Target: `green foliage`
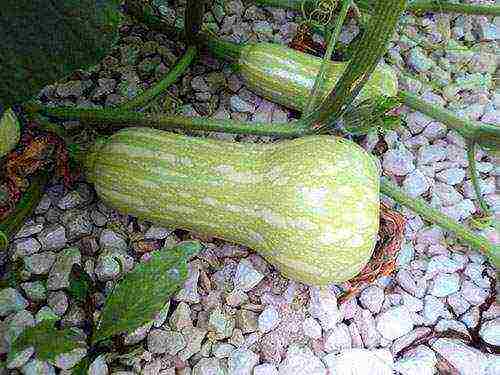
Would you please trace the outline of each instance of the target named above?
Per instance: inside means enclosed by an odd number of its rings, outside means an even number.
[[[0,26],[0,35],[2,35],[2,68],[0,72],[0,102],[6,106],[22,102],[34,95],[48,83],[61,79],[78,68],[86,68],[99,62],[108,52],[118,38],[118,26],[122,18],[119,8],[120,2],[116,0],[72,0],[55,2],[47,0],[7,0],[2,2],[2,22]]]
[[[402,124],[399,116],[389,114],[389,112],[400,105],[400,101],[393,97],[381,96],[367,99],[346,112],[343,116],[344,122],[344,127],[346,131],[354,135],[364,135],[371,131],[377,131],[382,133],[389,130],[394,130]]]
[[[151,253],[152,258],[146,262],[139,264],[119,282],[108,298],[101,315],[99,324],[92,341],[96,343],[111,336],[125,332],[130,332],[153,319],[155,314],[159,311],[169,297],[180,287],[187,277],[187,260],[201,250],[201,243],[194,241],[186,241],[169,250],[163,249]]]
[[[77,348],[87,346],[80,339],[80,335],[71,329],[58,330],[55,326],[56,320],[44,320],[33,327],[26,328],[17,338],[12,345],[9,355],[8,363],[20,352],[31,346],[35,348],[36,355],[39,359],[53,362],[58,355],[69,352]]]
[[[76,366],[72,368],[71,373],[73,375],[86,375],[88,374],[88,370],[91,364],[91,359],[87,356],[82,359]]]
[[[68,294],[77,301],[81,303],[85,303],[92,292],[94,287],[93,281],[90,277],[80,265],[74,263],[70,276],[70,285],[67,289]]]

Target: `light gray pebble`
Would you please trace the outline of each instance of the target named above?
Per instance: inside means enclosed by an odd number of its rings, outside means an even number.
[[[500,319],[496,319],[490,320],[483,323],[479,332],[479,334],[484,341],[491,345],[498,346],[500,345]]]
[[[182,287],[176,294],[174,297],[175,300],[192,304],[199,303],[201,299],[198,290],[198,280],[200,275],[199,264],[193,261],[188,263],[188,276]]]
[[[161,240],[167,238],[171,233],[172,235],[173,231],[174,230],[166,228],[152,225],[146,232],[144,236],[146,240],[147,239],[159,239]]]
[[[461,287],[460,292],[465,299],[466,300],[473,305],[481,305],[486,299],[489,295],[489,290],[481,288],[475,285],[470,280],[465,280],[462,284],[462,289]]]
[[[486,373],[486,369],[489,364],[486,355],[477,349],[471,347],[459,340],[446,338],[439,338],[431,344],[432,349],[438,353],[451,363],[461,375],[474,375]]]
[[[182,334],[178,332],[171,331],[167,331],[160,329],[154,329],[149,332],[147,340],[148,350],[153,353],[159,354],[166,353],[173,356],[186,347],[186,341]]]
[[[109,368],[104,354],[101,354],[93,361],[89,367],[88,371],[88,375],[108,375],[109,373]]]
[[[63,291],[55,291],[57,292],[52,292],[48,294],[47,298],[47,302],[48,306],[52,309],[53,312],[60,316],[64,315],[68,307],[68,299],[66,295]]]
[[[485,266],[481,264],[475,263],[469,263],[466,267],[464,273],[467,276],[479,287],[482,288],[489,288],[490,286],[490,281],[486,276],[482,276],[485,269]]]
[[[440,273],[433,279],[431,288],[430,292],[433,296],[440,297],[445,297],[456,292],[460,289],[460,276],[455,273],[451,274],[445,273]]]
[[[10,314],[18,312],[23,310],[28,304],[27,300],[17,290],[13,288],[5,288],[0,290],[0,317],[5,317]]]
[[[133,345],[138,343],[144,340],[148,334],[153,325],[152,321],[144,324],[137,328],[133,331],[128,333],[124,336],[124,341],[125,345]]]
[[[328,354],[322,358],[327,365],[330,374],[346,375],[350,374],[365,375],[375,374],[380,375],[392,375],[394,363],[393,357],[390,351],[386,349],[379,349],[371,350],[354,348],[352,349],[345,350],[338,354]]]
[[[210,375],[214,374],[221,375],[227,374],[222,365],[221,360],[214,358],[201,358],[197,364],[193,368],[192,375]]]
[[[432,122],[428,123],[424,130],[422,134],[423,135],[429,140],[433,140],[441,138],[445,136],[447,132],[447,128],[442,123],[435,121],[430,121]]]
[[[481,315],[478,307],[476,306],[472,306],[469,310],[462,315],[460,319],[465,325],[471,329],[472,329],[476,328],[480,321],[481,317]]]
[[[342,315],[339,310],[336,297],[334,293],[328,289],[315,287],[311,287],[310,292],[310,297],[308,309],[311,316],[319,321],[324,331],[326,330],[332,329],[336,324],[342,320]]]
[[[226,338],[231,336],[235,327],[235,319],[231,317],[226,314],[219,308],[215,308],[209,315],[209,330],[215,332],[220,339]]]
[[[87,349],[80,347],[81,348],[76,348],[69,352],[57,355],[53,364],[55,366],[61,369],[70,369],[74,367],[78,362],[87,355]]]
[[[357,328],[365,348],[371,349],[376,347],[380,344],[381,335],[377,327],[376,322],[369,310],[359,309],[357,313],[354,318]]]
[[[394,175],[404,176],[411,172],[415,169],[414,160],[413,154],[407,150],[403,148],[399,149],[393,149],[389,150],[384,154],[383,159],[382,165],[384,170]]]
[[[432,325],[436,322],[438,318],[442,317],[446,319],[450,319],[453,317],[447,309],[442,301],[436,297],[431,295],[427,295],[424,300],[423,316],[425,320],[425,325]]]
[[[363,290],[359,296],[359,302],[364,308],[369,309],[372,313],[377,314],[381,309],[384,298],[384,292],[381,288],[372,285],[367,287]]]
[[[17,353],[9,358],[6,364],[7,369],[14,369],[23,367],[30,359],[33,355],[35,350],[34,351],[34,347],[29,347]]]
[[[431,164],[445,159],[447,155],[447,149],[439,145],[429,145],[427,146],[422,146],[418,151],[418,164]]]
[[[462,268],[464,264],[461,264],[455,260],[447,256],[443,255],[437,255],[432,257],[428,263],[427,267],[426,278],[432,278],[441,273],[454,273]]]
[[[186,327],[192,327],[193,325],[191,318],[191,311],[189,306],[186,302],[182,302],[178,304],[178,305],[171,316],[169,320],[169,324],[172,329],[179,331]]]
[[[415,329],[397,339],[392,343],[391,350],[394,356],[398,355],[400,351],[406,348],[417,340],[428,335],[432,332],[431,328],[427,327],[416,327]]]
[[[268,305],[264,310],[258,317],[258,327],[260,331],[265,333],[270,331],[276,328],[279,324],[281,320],[279,312],[274,306]]]
[[[33,274],[38,275],[43,275],[48,273],[54,263],[56,259],[56,254],[47,250],[46,252],[35,254],[26,258],[24,258],[24,262],[26,270]]]
[[[443,183],[435,183],[432,189],[433,198],[439,206],[450,206],[458,203],[463,200],[463,196],[453,187]]]
[[[435,366],[437,362],[436,354],[431,349],[424,345],[420,345],[404,354],[402,358],[395,362],[394,369],[402,375],[434,375],[436,370]]]
[[[450,217],[456,221],[460,221],[469,217],[475,212],[476,212],[476,208],[473,201],[469,199],[464,199],[459,202],[451,206],[441,207],[440,211],[446,215]]]
[[[403,182],[403,190],[409,195],[414,198],[420,196],[426,192],[430,187],[428,179],[418,168],[407,175]]]
[[[336,327],[329,331],[325,334],[324,345],[325,351],[328,353],[335,353],[340,352],[346,349],[350,349],[352,346],[352,341],[348,327],[343,323],[339,323]]]
[[[464,323],[451,319],[442,319],[438,321],[438,322],[435,326],[435,330],[438,332],[442,332],[447,330],[451,330],[455,331],[460,332],[466,335],[470,335]]]
[[[84,210],[73,209],[63,213],[61,217],[61,221],[66,229],[66,236],[69,241],[73,241],[85,236],[90,235],[92,232],[93,227],[91,221],[88,211]]]
[[[406,292],[402,290],[400,293],[402,298],[402,301],[403,305],[407,307],[409,311],[413,312],[417,312],[422,310],[423,308],[423,301]]]
[[[264,364],[257,365],[254,369],[253,375],[279,375],[279,373],[275,365],[274,364],[266,363],[262,363]]]
[[[460,293],[455,293],[453,294],[448,296],[446,300],[448,304],[452,307],[453,311],[456,315],[460,315],[467,311],[471,305],[466,301]]]
[[[212,353],[214,357],[219,358],[228,358],[231,354],[236,348],[234,345],[227,343],[222,343],[218,342],[213,345],[212,349]]]
[[[307,364],[307,373],[310,375],[326,375],[327,371],[324,365],[318,357],[307,347],[302,346],[295,344],[291,344],[288,349],[285,358],[279,366],[279,375],[295,375],[304,370],[304,364]]]
[[[47,282],[47,288],[50,290],[56,290],[65,288],[69,287],[70,283],[69,279],[72,268],[74,264],[81,264],[81,255],[79,249],[76,247],[71,247],[61,251],[58,255],[56,260],[50,271]]]
[[[240,375],[252,375],[254,367],[256,366],[259,360],[259,356],[250,350],[243,348],[239,348],[231,352],[228,362],[228,368],[229,374]]]
[[[10,315],[5,319],[4,324],[6,324],[5,338],[6,342],[12,345],[15,340],[26,328],[35,326],[35,322],[34,318],[32,314],[26,310],[22,310]]]
[[[236,112],[245,113],[251,113],[255,110],[254,105],[248,102],[243,99],[238,95],[234,95],[230,97],[230,105],[232,110]]]
[[[43,225],[42,223],[38,223],[36,224],[25,224],[16,234],[14,238],[16,239],[28,237],[32,236],[37,234],[43,230]]]
[[[407,317],[411,314],[405,305],[391,308],[378,316],[376,320],[377,326],[377,330],[381,333],[383,337],[389,340],[393,340],[398,338],[410,332],[413,328],[413,321]]]
[[[24,257],[32,255],[38,252],[41,248],[41,244],[34,238],[22,238],[24,239],[17,240],[12,244],[12,248],[15,255],[20,257]]]
[[[304,332],[305,335],[311,338],[317,339],[321,337],[322,333],[322,330],[320,325],[315,319],[311,317],[307,317],[303,322],[302,324],[302,328]]]
[[[33,358],[23,366],[21,370],[24,375],[55,375],[55,369],[52,365],[45,361],[40,360],[36,358]],[[97,374],[91,374],[94,375],[99,375]]]
[[[98,227],[103,227],[107,224],[108,218],[105,214],[101,213],[98,209],[92,209],[90,212],[90,218],[94,224],[95,225]]]
[[[43,251],[50,250],[59,250],[65,247],[67,242],[65,228],[59,224],[55,224],[47,227],[39,233],[37,237],[42,246]]]
[[[428,57],[426,53],[419,47],[415,47],[409,53],[407,62],[410,67],[418,72],[423,73],[427,72],[432,69],[435,65],[434,60]]]
[[[121,236],[114,232],[108,229],[104,229],[101,233],[99,240],[100,246],[104,248],[115,248],[123,251],[127,251],[128,247],[126,242]]]
[[[446,169],[436,174],[436,179],[441,182],[451,185],[456,185],[460,183],[464,180],[465,176],[465,172],[463,169],[459,168],[452,168],[450,169]]]
[[[27,282],[23,283],[20,285],[23,290],[28,298],[33,301],[38,302],[45,300],[47,293],[47,291],[45,285],[40,281],[35,281],[33,282]]]
[[[409,271],[404,269],[402,269],[397,272],[396,279],[399,285],[405,290],[410,293],[414,296],[418,298],[422,298],[425,294],[426,290],[426,284],[425,280],[421,279],[415,280]]]
[[[252,289],[263,279],[264,275],[254,268],[253,264],[249,261],[245,259],[241,259],[237,267],[235,276],[234,277],[234,282],[235,288],[239,289],[246,292],[250,291]]]

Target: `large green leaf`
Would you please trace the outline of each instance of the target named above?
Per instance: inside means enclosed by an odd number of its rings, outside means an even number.
[[[56,320],[44,320],[33,327],[26,328],[16,339],[13,344],[9,353],[8,363],[20,352],[31,346],[34,347],[36,354],[39,359],[52,362],[60,354],[67,353],[77,348],[87,346],[81,340],[81,335],[69,329],[58,330],[55,326]]]
[[[0,23],[1,46],[0,55],[0,103],[5,106],[23,102],[39,92],[46,84],[63,78],[77,68],[84,69],[97,63],[106,55],[118,38],[118,26],[123,16],[119,11],[120,0],[70,0],[62,1],[40,0],[1,0]]]
[[[187,262],[190,257],[198,253],[202,247],[198,241],[185,241],[170,249],[162,249],[151,253],[151,259],[138,265],[120,281],[108,297],[102,313],[97,330],[92,341],[95,343],[120,333],[133,331],[142,325],[152,320],[167,300],[186,280],[188,272]]]

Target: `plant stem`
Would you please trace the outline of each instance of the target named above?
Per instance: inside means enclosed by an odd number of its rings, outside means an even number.
[[[196,45],[197,42],[196,37],[200,30],[202,25],[204,12],[205,8],[205,0],[187,0],[185,11],[185,33],[187,41],[190,45]]]
[[[322,91],[324,84],[326,70],[328,66],[334,51],[335,45],[340,34],[342,26],[346,17],[348,11],[352,4],[352,0],[343,0],[342,6],[339,14],[336,20],[335,28],[329,39],[327,48],[318,74],[315,80],[311,93],[302,113],[302,118],[313,111],[318,103],[320,97],[319,93]]]
[[[359,43],[356,48],[350,61],[341,77],[333,89],[323,102],[320,108],[316,109],[304,119],[304,122],[310,125],[314,124],[318,132],[324,131],[334,120],[340,116],[345,107],[351,104],[368,79],[386,50],[387,43],[392,37],[396,26],[401,14],[404,10],[406,6],[406,0],[387,0],[377,2],[374,14],[371,18],[366,30],[363,34]]]
[[[479,179],[475,159],[476,142],[473,140],[467,140],[467,154],[469,171],[472,185],[474,189],[481,208],[485,215],[491,214],[489,208],[482,196],[481,190],[479,184]]]
[[[465,139],[473,140],[485,148],[500,149],[500,127],[494,125],[477,122],[462,118],[450,111],[437,105],[432,104],[420,99],[412,93],[405,91],[399,91],[398,96],[406,106],[422,113],[444,124],[460,133]]]
[[[485,15],[496,16],[500,15],[500,6],[496,5],[455,4],[450,2],[430,0],[417,0],[407,5],[407,11],[420,12],[455,13],[474,15]],[[301,3],[305,0],[253,0],[257,5],[273,7],[285,8],[297,11],[301,11]],[[354,2],[360,9],[368,12],[372,12],[374,0],[358,0]],[[312,8],[313,1],[306,1],[306,7]]]
[[[187,48],[184,54],[175,65],[166,75],[165,77],[140,95],[133,99],[119,106],[120,109],[125,110],[132,110],[143,107],[146,104],[150,102],[160,95],[184,73],[194,59],[197,54],[197,47],[191,46]]]
[[[474,248],[480,250],[486,254],[497,268],[500,268],[500,252],[497,246],[492,245],[485,237],[476,234],[451,219],[436,209],[432,208],[422,198],[413,198],[407,195],[399,188],[391,182],[385,179],[381,179],[381,192],[393,199],[398,203],[412,210],[427,220],[438,225],[446,230],[454,233],[458,238],[467,243]]]
[[[49,180],[49,173],[42,171],[35,176],[27,190],[24,193],[22,197],[17,204],[14,210],[7,218],[0,222],[0,251],[4,251],[7,249],[9,242],[22,226],[27,217],[31,214],[40,200],[45,186]]]
[[[78,120],[89,123],[96,123],[110,125],[117,125],[120,127],[138,127],[145,126],[163,130],[179,129],[224,132],[240,134],[252,134],[264,136],[274,136],[286,138],[290,138],[304,135],[306,128],[300,126],[298,121],[286,123],[269,123],[247,122],[233,120],[215,119],[204,117],[195,117],[160,115],[147,115],[143,113],[118,109],[101,109],[66,107],[47,107],[33,103],[25,104],[25,110],[32,113],[40,113],[46,116],[50,116],[62,120]]]

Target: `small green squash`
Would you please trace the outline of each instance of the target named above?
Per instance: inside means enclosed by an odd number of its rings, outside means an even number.
[[[210,235],[247,246],[255,250],[288,277],[309,284],[320,285],[347,280],[358,274],[371,257],[376,241],[379,224],[379,168],[374,158],[353,142],[330,136],[311,136],[269,144],[233,143],[212,139],[186,136],[149,128],[125,128],[93,146],[84,163],[85,174],[103,201],[121,212],[164,225]]]
[[[271,101],[296,110],[302,110],[305,106],[322,63],[322,59],[275,43],[256,43],[243,46],[238,61],[241,76],[248,88],[257,94]],[[372,74],[356,99],[361,100],[376,96],[384,95],[392,97],[396,96],[398,90],[397,77],[393,69],[387,65],[379,64]],[[322,101],[334,87],[346,68],[348,63],[331,61],[328,65],[325,82],[321,96]]]
[[[11,150],[15,148],[19,141],[20,137],[20,128],[19,121],[13,110],[10,108],[5,111],[0,119],[0,157],[2,157],[9,153]]]

